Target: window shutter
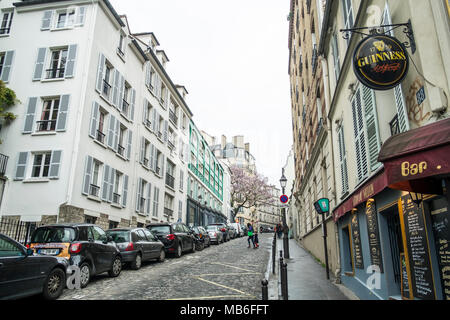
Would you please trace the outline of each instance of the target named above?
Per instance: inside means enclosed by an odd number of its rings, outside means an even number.
[[[151,187],[152,187],[150,183],[147,183],[147,189],[146,206],[146,214],[149,215],[150,215],[151,203]]]
[[[119,88],[120,74],[115,68],[114,73],[113,87],[112,94],[112,104],[117,108],[118,108],[120,111],[121,101],[119,101]]]
[[[153,160],[152,167],[153,165],[153,170],[156,174],[157,160],[157,150],[156,146],[153,145]]]
[[[331,45],[332,43],[332,53],[334,62],[334,66],[335,74],[336,81],[338,81],[340,73],[340,62],[338,44],[337,39],[337,35],[334,33],[333,35]]]
[[[60,103],[57,122],[56,131],[60,132],[66,130],[67,117],[68,113],[70,97],[70,95],[63,95],[61,96],[60,97]]]
[[[53,17],[53,11],[45,11],[44,14],[42,21],[41,28],[42,31],[47,30],[49,30],[51,25],[52,15]]]
[[[139,212],[140,210],[140,200],[142,193],[142,178],[139,178],[138,181],[138,186],[137,191],[138,189],[137,195],[136,208],[136,212]]]
[[[126,157],[129,161],[131,158],[132,142],[132,132],[129,128],[128,133],[128,137],[127,150]]]
[[[75,68],[75,64],[77,52],[77,46],[76,44],[74,45],[70,45],[68,51],[68,55],[65,73],[65,78],[70,78],[74,77]]]
[[[397,111],[400,133],[408,131],[410,129],[405,100],[404,101],[404,96],[402,90],[401,84],[400,84],[394,88],[394,94]]]
[[[144,164],[145,152],[145,138],[143,137],[141,137],[140,154],[140,163],[143,164]]]
[[[119,99],[117,107],[118,107],[119,111],[122,111],[122,106],[124,98],[125,90],[125,80],[124,76],[120,74],[119,85]]]
[[[42,75],[44,67],[45,60],[46,58],[47,48],[39,48],[38,51],[37,62],[36,60],[35,68],[33,76],[33,80],[40,80],[42,77]]]
[[[101,53],[100,52],[99,59],[97,74],[96,89],[96,90],[99,94],[100,93],[102,92],[103,78],[103,74],[105,66],[106,59],[104,55]]]
[[[375,170],[382,164],[377,161],[378,156],[381,146],[381,140],[380,140],[378,124],[376,103],[375,94],[373,90],[366,87],[362,85],[362,92],[364,104],[364,112],[367,130],[368,152],[371,172]]]
[[[179,188],[182,192],[183,191],[184,185],[184,171],[180,169],[180,179],[179,183],[180,182]]]
[[[142,118],[144,126],[147,126],[146,119],[147,121],[148,115],[148,101],[145,97],[144,99],[143,110],[143,120]]]
[[[368,172],[368,168],[366,150],[366,146],[364,130],[363,112],[362,108],[361,93],[361,87],[360,85],[352,100],[352,104],[353,122],[354,128],[355,146],[357,165],[357,181],[360,182],[367,176]]]
[[[157,129],[157,113],[156,108],[153,108],[152,111],[152,116],[151,131],[155,133]]]
[[[62,160],[62,151],[53,151],[51,155],[51,161],[49,174],[49,178],[52,179],[59,179],[59,172]]]
[[[154,193],[153,208],[153,216],[157,217],[158,216],[158,212],[159,196],[159,187],[158,189],[155,185],[154,189]]]
[[[83,26],[85,21],[86,11],[87,6],[80,6],[82,7],[78,7],[77,11],[76,26]]]
[[[158,73],[155,73],[155,80],[156,92],[156,96],[158,100],[159,101],[160,101],[161,95],[161,79]]]
[[[118,151],[118,147],[120,131],[120,123],[119,119],[116,119],[116,121],[114,133],[114,137],[113,150]]]
[[[111,167],[110,170],[109,187],[108,202],[111,203],[113,199],[114,188],[115,180],[116,171],[115,169]]]
[[[154,154],[155,146],[152,144],[150,144],[150,149],[149,162],[149,166],[152,171],[155,171],[154,164]]]
[[[145,68],[145,84],[148,88],[149,87],[150,73],[150,62],[147,62]]]
[[[96,140],[98,123],[99,115],[99,105],[98,103],[94,101],[92,107],[91,117],[91,121],[89,135],[90,136]]]
[[[116,120],[114,116],[111,113],[109,117],[110,121],[109,120],[108,137],[107,144],[112,150],[114,147],[115,130]]]
[[[106,165],[104,165],[103,176],[102,184],[102,188],[101,199],[104,201],[108,201],[109,192],[109,188],[110,170],[110,166]]]
[[[127,174],[126,176],[124,173],[123,178],[123,182],[122,199],[122,207],[124,207],[125,208],[127,204],[128,188],[128,182],[129,178]]]
[[[27,152],[20,152],[19,155],[16,168],[14,180],[20,180],[18,181],[25,179],[25,175],[26,171],[28,157],[29,153]]]
[[[161,170],[160,168],[161,172],[160,171],[162,178],[163,176],[163,180],[165,177],[165,173],[164,169],[165,165],[165,159],[166,159],[164,155],[162,155],[161,159],[162,157]]]
[[[25,134],[29,134],[33,132],[34,124],[34,120],[36,111],[37,97],[31,97],[28,102],[27,111],[25,118],[25,121],[23,133]]]
[[[166,144],[168,140],[168,122],[169,121],[165,120],[163,126],[163,140]]]
[[[128,118],[133,121],[134,121],[135,106],[136,100],[136,91],[135,89],[131,89],[131,96],[129,112]]]
[[[11,69],[15,51],[7,51],[5,55],[5,57],[4,64],[2,69],[1,76],[0,80],[6,83],[9,82],[10,74]]]
[[[91,182],[91,179],[93,167],[93,158],[89,156],[87,156],[86,159],[85,168],[85,172],[84,176],[83,185],[82,194],[87,195],[89,195],[89,190]]]

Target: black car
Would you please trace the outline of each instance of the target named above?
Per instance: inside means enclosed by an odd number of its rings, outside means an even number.
[[[63,258],[53,257],[49,256],[35,255],[33,249],[28,249],[23,245],[0,233],[0,300],[5,299],[16,299],[37,294],[41,294],[47,299],[57,299],[63,291],[66,285],[66,273],[68,265],[68,261]]]
[[[38,254],[61,257],[68,259],[70,265],[74,265],[80,269],[81,281],[81,288],[86,287],[92,276],[107,272],[112,277],[118,277],[122,269],[122,257],[120,252],[111,238],[106,235],[105,231],[96,225],[83,223],[68,223],[66,224],[59,224],[49,225],[37,228],[32,234],[30,246]]]
[[[195,226],[191,228],[196,238],[196,243],[197,247],[196,249],[200,251],[204,249],[205,247],[209,247],[211,244],[211,239],[208,232],[201,226]]]
[[[141,268],[142,262],[154,259],[158,259],[162,263],[165,259],[165,249],[163,243],[147,229],[143,228],[118,228],[116,229],[111,229],[106,231],[106,234],[111,237],[116,244],[121,253],[123,262],[131,265],[132,269],[137,270]]]
[[[225,243],[231,239],[231,234],[229,228],[229,226],[224,223],[213,223],[208,225],[214,226],[218,226],[220,231],[223,233],[223,238]]]
[[[174,254],[177,258],[181,257],[182,253],[187,251],[194,252],[196,251],[195,241],[195,237],[192,230],[186,225],[182,223],[156,223],[147,225],[146,228],[150,230],[164,245],[167,253]]]

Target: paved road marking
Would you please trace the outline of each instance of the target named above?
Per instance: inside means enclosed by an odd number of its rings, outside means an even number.
[[[249,272],[255,272],[252,270],[250,270],[238,267],[231,265],[220,263],[213,262],[212,264],[216,264],[225,266],[238,269],[241,270],[243,270]]]
[[[208,274],[192,275],[194,277],[211,276],[218,276],[235,275],[242,275],[261,274],[263,273],[257,272],[243,272],[239,273],[212,273]]]
[[[252,295],[236,289],[229,287],[226,286],[218,283],[201,278],[202,277],[197,277],[197,279],[214,285],[225,288],[226,289],[238,292],[239,293],[248,297],[252,297],[256,299],[256,297]]]
[[[197,297],[181,298],[177,298],[165,299],[168,300],[200,300],[211,299],[230,298],[248,297],[248,295],[226,295],[222,296],[211,296]]]

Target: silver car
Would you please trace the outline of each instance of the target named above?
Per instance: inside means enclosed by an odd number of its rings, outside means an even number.
[[[236,232],[236,237],[240,237],[244,236],[244,231],[239,223],[231,223],[230,225]]]
[[[211,244],[212,243],[219,244],[224,242],[223,234],[221,231],[219,226],[215,225],[210,225],[205,227],[210,237]]]

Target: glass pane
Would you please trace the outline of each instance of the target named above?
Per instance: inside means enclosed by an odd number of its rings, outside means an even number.
[[[42,227],[38,228],[32,236],[31,242],[34,243],[67,242],[71,242],[75,240],[76,234],[75,230],[73,228],[63,227]]]
[[[24,255],[24,253],[20,247],[16,244],[13,242],[3,238],[0,238],[0,257],[22,256]]]
[[[117,230],[113,231],[107,231],[106,234],[112,237],[114,242],[119,243],[130,242],[130,232],[126,230]]]

